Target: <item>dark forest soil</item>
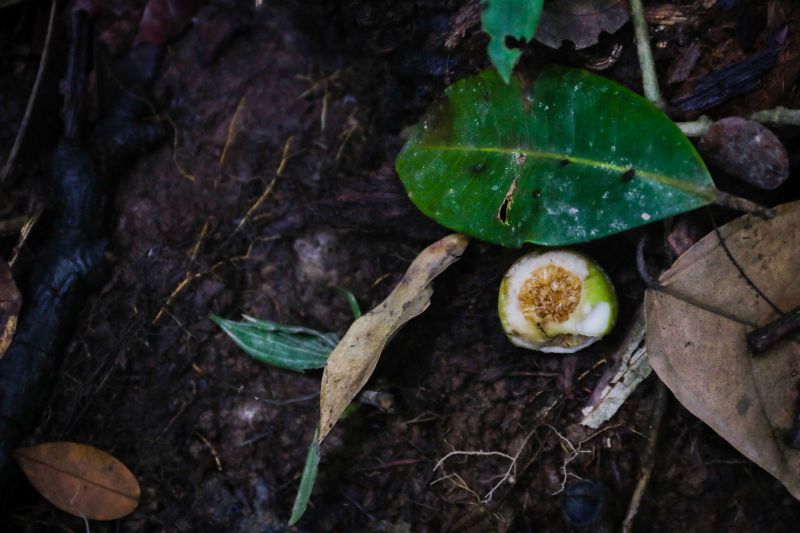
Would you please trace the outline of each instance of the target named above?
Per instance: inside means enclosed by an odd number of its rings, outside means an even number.
[[[115,259],[111,279],[83,310],[49,406],[31,442],[66,440],[88,443],[111,452],[135,471],[144,492],[139,510],[116,523],[91,523],[92,531],[289,531],[287,521],[318,412],[319,373],[297,374],[261,365],[246,357],[207,317],[212,313],[236,319],[241,314],[342,333],[352,321],[346,304],[330,286],[347,287],[367,310],[387,295],[416,253],[447,231],[426,220],[407,200],[392,167],[405,130],[446,85],[486,65],[483,38],[473,27],[453,49],[442,46],[460,3],[446,0],[382,1],[271,5],[255,13],[251,3],[213,2],[201,8],[188,29],[170,43],[153,92],[160,119],[172,124],[174,142],[165,142],[116,177],[111,244]],[[620,294],[621,320],[613,336],[574,356],[541,355],[515,348],[505,339],[495,312],[498,280],[520,252],[474,242],[461,262],[438,279],[432,306],[392,341],[367,389],[392,392],[396,407],[391,415],[364,404],[333,430],[323,448],[320,471],[307,514],[295,529],[302,531],[566,531],[561,514],[562,488],[580,477],[598,482],[605,491],[607,523],[618,530],[637,480],[653,401],[654,378],[649,378],[598,435],[578,425],[580,413],[630,322],[645,289],[635,272],[635,236],[623,235],[585,246],[612,276]],[[636,521],[638,531],[789,531],[800,519],[800,506],[774,479],[749,462],[671,398],[662,432],[654,476]],[[18,475],[12,481],[13,500],[4,503],[3,531],[84,530],[84,522],[53,509]],[[29,56],[1,75],[0,155],[7,155],[35,72],[35,62]],[[691,38],[712,31],[703,44],[714,47],[714,31],[725,33],[738,15],[708,12],[700,21],[656,32],[660,65],[666,68]],[[513,484],[502,484],[488,504],[480,501],[510,464],[498,456],[459,457],[434,472],[435,463],[452,450],[519,452]],[[637,89],[639,74],[628,25],[615,37],[626,45],[618,64],[604,74]],[[34,172],[13,190],[3,215],[26,213],[41,199]],[[718,112],[792,103],[792,77],[782,91],[739,98]],[[581,64],[574,54],[557,54],[535,45],[522,68],[553,61]],[[247,212],[266,190],[264,201],[248,217]]]

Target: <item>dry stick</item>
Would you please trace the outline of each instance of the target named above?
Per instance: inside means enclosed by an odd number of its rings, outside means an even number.
[[[754,215],[765,220],[773,219],[775,215],[775,210],[760,205],[747,199],[739,197],[723,191],[716,191],[717,197],[715,202],[717,205],[741,212]]]
[[[643,88],[646,98],[659,108],[664,109],[665,105],[660,90],[650,43],[649,30],[641,0],[630,0],[631,14],[634,26],[636,46],[642,74]]]
[[[293,140],[293,136],[290,136],[286,141],[283,149],[282,158],[272,180],[259,198],[250,208],[235,229],[233,234],[237,233],[248,221],[271,193],[274,188],[278,178],[282,175],[289,158],[289,153]]]
[[[747,333],[746,338],[748,346],[754,355],[759,355],[781,340],[794,333],[800,331],[800,305],[786,314],[762,327]]]
[[[800,109],[791,109],[781,106],[780,106],[773,109],[754,112],[750,115],[750,119],[773,125],[781,125],[800,126]]]
[[[660,426],[666,409],[667,401],[667,390],[663,382],[658,381],[656,391],[655,404],[651,416],[651,432],[643,458],[641,475],[631,498],[627,512],[622,527],[622,533],[631,533],[634,521],[639,509],[641,502],[650,480],[655,463],[655,455]]]

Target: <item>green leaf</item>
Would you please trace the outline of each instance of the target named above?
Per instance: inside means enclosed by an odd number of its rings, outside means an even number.
[[[288,326],[268,321],[259,320],[245,315],[243,323],[224,319],[212,314],[211,319],[225,331],[241,349],[260,362],[281,368],[297,371],[324,367],[330,354],[338,343],[339,337],[333,333],[324,333],[308,328],[296,326]]]
[[[355,296],[352,292],[345,288],[337,286],[332,287],[346,300],[355,319],[362,317],[362,312],[359,304]]]
[[[506,85],[492,69],[452,85],[415,128],[397,160],[396,167],[410,198],[423,213],[450,229],[504,246],[518,247],[527,242],[545,245],[563,245],[593,240],[715,202],[717,193],[706,167],[689,140],[668,117],[639,95],[609,80],[584,71],[555,66],[546,68],[531,83],[515,79]]]
[[[297,495],[292,510],[292,514],[288,523],[289,525],[293,525],[300,520],[306,509],[310,497],[317,473],[320,459],[320,445],[318,441],[319,430],[317,429],[314,434],[312,442],[309,448]]]
[[[488,0],[487,5],[482,14],[482,28],[490,37],[490,42],[488,46],[488,54],[493,64],[504,81],[508,83],[515,65],[522,52],[518,49],[510,49],[506,44],[506,38],[510,37],[528,41],[534,36],[541,15],[543,0]]]

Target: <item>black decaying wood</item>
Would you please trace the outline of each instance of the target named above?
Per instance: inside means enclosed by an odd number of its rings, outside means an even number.
[[[64,84],[64,136],[53,153],[51,170],[53,195],[56,205],[49,236],[40,248],[36,265],[27,280],[19,322],[13,342],[0,364],[0,493],[8,476],[12,449],[33,429],[49,396],[62,359],[63,351],[89,292],[103,284],[107,267],[106,250],[107,182],[99,176],[89,150],[80,147],[84,129],[85,99],[84,91],[88,62],[86,37],[90,32],[83,15],[72,18],[73,25],[68,74]],[[93,150],[105,175],[126,156],[134,155],[163,138],[164,128],[158,124],[141,122],[141,118],[149,109],[142,99],[124,93],[97,128]]]
[[[682,112],[705,110],[714,107],[732,98],[754,90],[760,85],[762,77],[775,65],[779,53],[779,49],[771,49],[755,55],[747,59],[711,72],[697,81],[690,92],[673,100],[673,105]]]
[[[44,243],[42,256],[30,278],[24,296],[23,310],[14,340],[6,355],[0,362],[0,487],[10,460],[10,451],[20,438],[29,432],[40,414],[43,403],[48,396],[61,359],[59,355],[69,337],[77,310],[81,308],[88,291],[102,281],[106,263],[105,256],[106,242],[98,237],[104,198],[98,185],[91,161],[85,153],[63,142],[55,151],[53,167],[56,194],[62,201],[54,222],[54,234]]]

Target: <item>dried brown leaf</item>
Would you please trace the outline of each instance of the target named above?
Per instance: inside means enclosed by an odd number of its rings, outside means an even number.
[[[599,34],[603,31],[614,33],[627,22],[630,16],[628,10],[628,0],[547,0],[544,4],[541,19],[534,39],[552,48],[560,48],[564,41],[574,42],[576,50],[580,50],[598,43]]]
[[[21,295],[13,279],[12,273],[7,264],[4,260],[0,259],[0,360],[4,356],[12,341],[16,328],[17,320],[21,305]]]
[[[412,318],[420,314],[428,307],[433,290],[431,284],[433,279],[461,257],[469,241],[468,237],[460,234],[452,234],[430,245],[419,254],[411,264],[400,282],[386,299],[371,311],[354,322],[329,357],[322,379],[320,398],[320,409],[321,413],[319,443],[323,440],[346,407],[368,380],[375,368],[383,349],[396,332]]]
[[[646,293],[646,346],[653,369],[686,408],[705,422],[747,457],[781,481],[793,496],[800,499],[800,451],[790,448],[786,440],[791,430],[798,393],[797,385],[800,374],[800,342],[788,337],[756,359],[749,353],[745,338],[747,332],[776,318],[778,314],[746,281],[726,253],[714,231],[684,253],[660,279],[670,292],[703,304],[708,310],[661,291]],[[719,228],[728,249],[750,279],[782,310],[788,311],[800,303],[800,201],[778,207],[776,217],[767,221],[747,215]]]
[[[137,507],[140,496],[140,487],[134,475],[118,460],[106,452],[91,446],[68,442],[52,442],[14,450],[14,456],[29,480],[39,493],[59,509],[80,517],[96,520],[114,520],[129,514]]]

